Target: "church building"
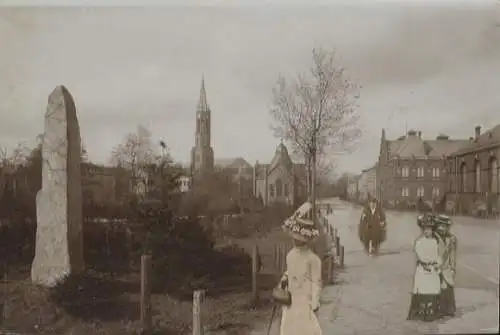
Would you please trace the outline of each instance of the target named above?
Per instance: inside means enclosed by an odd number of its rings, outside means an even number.
[[[198,176],[212,172],[214,167],[214,153],[211,144],[211,111],[208,105],[207,100],[204,79],[202,77],[199,100],[197,107],[196,114],[195,144],[191,151],[191,176]]]
[[[264,205],[278,202],[294,206],[304,201],[306,197],[305,176],[305,164],[299,164],[292,162],[287,149],[283,143],[279,143],[274,156],[269,164],[260,164],[257,161],[254,167],[253,184],[255,197],[262,199]]]

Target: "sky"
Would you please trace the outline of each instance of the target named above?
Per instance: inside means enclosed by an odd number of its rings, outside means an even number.
[[[225,3],[210,0],[206,7],[186,0],[183,6],[174,0],[161,6],[129,7],[31,7],[35,2],[17,0],[14,4],[27,6],[16,8],[0,7],[0,146],[11,148],[19,142],[34,143],[37,135],[43,132],[43,119],[49,94],[58,85],[66,85],[76,103],[82,139],[92,161],[108,163],[112,148],[140,124],[150,129],[154,139],[166,141],[175,160],[189,162],[191,148],[194,144],[195,115],[201,79],[204,74],[208,101],[212,112],[212,143],[216,159],[241,156],[251,163],[270,161],[279,142],[270,129],[272,90],[280,73],[290,77],[309,69],[313,47],[335,49],[339,62],[351,77],[362,86],[359,103],[360,125],[364,133],[354,153],[334,157],[339,171],[357,172],[374,164],[379,152],[381,129],[385,128],[389,138],[399,137],[408,128],[422,131],[423,137],[432,139],[442,132],[455,139],[473,136],[475,124],[487,129],[500,122],[500,3],[444,1],[405,5],[387,1],[331,1],[285,4],[282,0],[271,4],[267,1]],[[108,5],[129,2],[102,1]],[[0,5],[10,4],[5,0],[0,0]]]

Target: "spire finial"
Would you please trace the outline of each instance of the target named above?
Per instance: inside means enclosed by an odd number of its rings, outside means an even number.
[[[201,83],[200,93],[198,105],[197,111],[208,111],[209,109],[206,96],[205,84],[204,77],[204,73],[202,74]]]

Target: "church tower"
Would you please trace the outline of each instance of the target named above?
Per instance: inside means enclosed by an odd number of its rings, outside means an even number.
[[[214,164],[214,154],[211,145],[211,111],[208,105],[207,101],[204,78],[202,77],[199,100],[197,107],[196,114],[195,144],[191,152],[191,172],[192,176],[209,173],[213,170]]]

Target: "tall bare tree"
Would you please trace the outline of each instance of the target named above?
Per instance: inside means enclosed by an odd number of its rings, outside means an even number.
[[[313,220],[316,221],[316,184],[319,158],[325,155],[335,155],[351,151],[356,140],[362,134],[358,124],[357,101],[359,97],[359,86],[349,78],[344,69],[337,61],[334,50],[318,49],[312,49],[312,65],[308,72],[299,74],[296,78],[287,78],[281,75],[273,92],[273,107],[270,112],[274,122],[273,127],[276,136],[283,139],[292,145],[293,151],[302,155],[310,172],[309,194],[313,207]]]
[[[128,133],[124,138],[122,143],[118,144],[113,150],[111,156],[111,163],[116,166],[123,168],[131,173],[132,188],[135,190],[142,184],[147,187],[147,177],[145,173],[146,168],[155,162],[156,157],[155,150],[151,137],[151,132],[146,127],[139,125],[135,132]]]

